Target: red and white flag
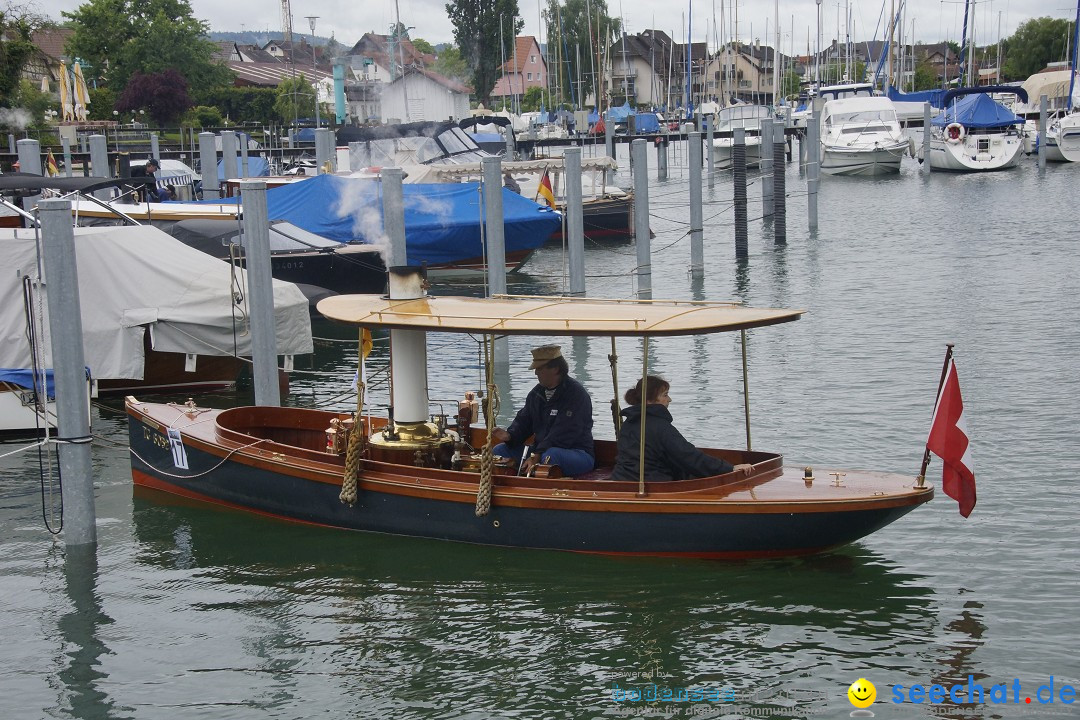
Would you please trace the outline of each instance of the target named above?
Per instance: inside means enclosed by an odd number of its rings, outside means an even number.
[[[950,357],[937,402],[927,443],[927,449],[940,457],[943,462],[943,472],[942,483],[944,492],[958,502],[960,515],[967,518],[976,504],[976,491],[970,447],[959,383],[953,359]]]

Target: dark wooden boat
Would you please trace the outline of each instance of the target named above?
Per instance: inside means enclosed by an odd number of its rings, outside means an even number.
[[[596,441],[597,469],[583,477],[559,477],[555,467],[544,477],[519,477],[505,464],[466,450],[484,447],[492,426],[473,427],[467,409],[454,426],[444,415],[433,422],[412,422],[292,408],[250,407],[214,410],[188,405],[146,403],[127,398],[133,479],[136,485],[297,522],[342,528],[495,545],[598,553],[715,558],[745,558],[815,553],[848,544],[889,524],[933,497],[933,490],[904,475],[785,467],[780,454],[748,450],[705,450],[734,464],[752,463],[754,472],[671,482],[607,480],[616,458],[612,441]],[[393,354],[394,333],[432,331],[480,334],[575,335],[654,337],[749,329],[798,319],[802,311],[751,308],[715,303],[606,301],[547,298],[540,299],[419,297],[399,300],[376,296],[337,296],[322,301],[318,309],[330,318],[369,328],[390,329]],[[413,393],[425,383],[404,383],[404,376],[394,382]]]

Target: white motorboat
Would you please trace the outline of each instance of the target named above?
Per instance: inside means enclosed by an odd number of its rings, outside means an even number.
[[[992,171],[1014,167],[1019,163],[1024,147],[1024,120],[990,97],[990,93],[1015,92],[1022,102],[1027,102],[1027,95],[1020,87],[986,86],[949,90],[943,100],[944,110],[931,121],[929,163],[933,169],[963,172]]]
[[[1046,160],[1057,162],[1080,162],[1080,113],[1074,112],[1054,119],[1047,128],[1046,135]]]
[[[1080,113],[1076,113],[1073,96],[1076,89],[1077,58],[1078,50],[1076,44],[1080,37],[1080,4],[1078,0],[1076,15],[1077,19],[1073,26],[1072,53],[1070,59],[1068,95],[1065,114],[1055,118],[1047,129],[1046,138],[1046,156],[1048,160],[1060,162],[1080,162]]]
[[[899,172],[902,155],[910,150],[910,142],[902,133],[891,101],[885,97],[867,97],[863,96],[832,100],[825,103],[822,113],[821,138],[821,169],[823,173],[838,175],[879,175]]]
[[[762,120],[774,118],[771,109],[765,106],[745,104],[747,105],[733,105],[723,109],[716,115],[716,133],[731,133],[738,128],[742,128],[746,131],[745,138],[747,165],[756,165],[760,162],[761,126]],[[730,167],[733,159],[734,136],[730,137],[718,137],[713,139],[714,159],[714,166],[718,168]]]
[[[815,110],[820,112],[827,101],[857,97],[872,97],[876,95],[872,83],[844,83],[844,84],[810,87],[806,102],[791,114],[791,125],[796,128],[805,129]]]

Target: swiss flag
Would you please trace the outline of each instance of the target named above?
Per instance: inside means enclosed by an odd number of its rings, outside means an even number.
[[[943,462],[943,491],[958,502],[960,515],[968,518],[976,503],[976,490],[968,435],[963,410],[963,403],[954,362],[950,356],[945,377],[937,402],[927,443],[927,449],[940,457]]]

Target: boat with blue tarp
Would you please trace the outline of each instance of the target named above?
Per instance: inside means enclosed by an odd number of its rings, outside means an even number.
[[[942,112],[931,120],[929,163],[933,169],[963,172],[991,171],[1015,167],[1019,163],[1024,147],[1024,130],[1025,120],[992,98],[990,93],[1013,93],[1025,104],[1028,96],[1023,89],[1015,86],[985,86],[949,90],[942,98]]]

